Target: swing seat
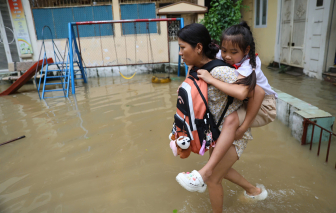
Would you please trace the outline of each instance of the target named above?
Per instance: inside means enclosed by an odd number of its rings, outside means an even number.
[[[171,82],[171,81],[170,77],[158,78],[160,77],[152,76],[152,83],[167,83]]]

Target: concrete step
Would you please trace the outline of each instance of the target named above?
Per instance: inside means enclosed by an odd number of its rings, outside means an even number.
[[[321,130],[320,128],[314,128],[314,134],[313,132],[312,125],[308,125],[305,137],[303,138],[304,128],[303,123],[304,119],[308,119],[317,124],[330,131],[332,131],[335,118],[331,114],[320,109],[319,108],[292,96],[277,89],[273,88],[278,94],[277,104],[276,108],[277,112],[277,118],[283,123],[290,128],[292,133],[293,137],[304,144],[307,144],[311,142],[312,135],[313,133],[313,143],[318,143],[320,138]],[[329,134],[324,130],[321,138],[323,142],[329,140]],[[306,141],[301,141],[305,138],[306,138]]]
[[[323,73],[322,76],[325,81],[330,81],[328,82],[336,83],[336,73],[330,72],[325,72],[327,73]]]

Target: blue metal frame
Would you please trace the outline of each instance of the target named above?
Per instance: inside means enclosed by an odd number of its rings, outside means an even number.
[[[73,64],[74,62],[78,63],[82,78],[84,81],[84,83],[88,83],[87,82],[86,76],[82,61],[81,55],[80,55],[78,47],[75,36],[75,33],[72,26],[76,23],[68,23],[69,37],[69,54],[70,72],[71,78],[72,94],[75,94],[75,73]],[[74,61],[74,57],[73,53],[77,54],[78,61]],[[73,46],[74,44],[74,48],[73,50]]]
[[[42,39],[43,39],[42,43],[39,57],[38,61],[40,61],[40,57],[42,52],[42,50],[44,50],[41,69],[40,71],[40,75],[39,84],[37,87],[38,94],[40,99],[51,98],[55,98],[53,97],[45,97],[45,92],[59,91],[63,91],[64,95],[59,97],[68,97],[69,83],[69,70],[67,69],[67,65],[65,65],[64,58],[67,55],[62,56],[55,43],[54,42],[52,32],[49,26],[44,26],[42,30]],[[51,35],[51,41],[53,46],[54,58],[53,57],[54,62],[52,63],[48,63],[48,58],[46,52],[44,37],[44,30],[45,28],[49,29],[49,31]],[[58,85],[60,84],[62,85],[62,89],[55,89],[49,90],[45,89],[46,85]],[[48,83],[46,82],[47,78],[58,78],[62,79],[60,83]],[[42,91],[42,96],[40,95],[41,83],[43,72],[44,66],[46,67],[43,84]],[[60,73],[60,76],[48,76],[48,73],[56,71]],[[49,65],[54,65],[58,68],[54,70],[49,70]],[[35,83],[36,81],[37,69],[36,67],[35,78]],[[64,76],[63,74],[64,71]]]
[[[74,31],[73,26],[77,24],[76,22],[70,22],[68,23],[69,41],[69,62],[67,62],[67,64],[69,63],[69,67],[71,79],[72,93],[73,94],[75,94],[75,77],[74,62],[76,62],[79,66],[84,83],[88,83],[87,82],[85,71],[80,53],[78,47],[75,36],[75,32]],[[180,21],[180,28],[182,29],[184,26],[184,19],[182,18],[176,18],[176,20]],[[181,56],[179,56],[178,61],[178,76],[180,76]],[[78,61],[74,61],[74,52],[78,57]],[[132,20],[122,20],[126,23],[127,22],[132,22]],[[186,73],[187,75],[188,69],[187,64],[186,66],[185,64]],[[156,21],[158,20],[152,19],[148,19],[148,21]],[[111,23],[110,21],[100,21],[100,23],[108,22]],[[91,24],[94,22],[89,22],[87,23],[83,23],[86,24]]]
[[[178,61],[178,76],[180,76],[180,71],[181,61],[181,57],[179,54]],[[181,30],[184,26],[184,20],[183,18],[179,18],[180,22],[180,28]],[[185,69],[185,74],[187,77],[188,71],[188,66],[185,64],[184,63]],[[179,50],[180,52],[180,48],[179,46]]]

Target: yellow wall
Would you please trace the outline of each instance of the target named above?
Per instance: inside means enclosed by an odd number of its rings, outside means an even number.
[[[202,11],[206,12],[206,8],[199,7],[199,6],[187,3],[181,2],[181,3],[171,6],[160,9],[160,13],[175,12],[183,11],[184,12],[191,11],[189,12]],[[201,6],[205,5],[204,4],[203,2],[203,5],[201,3],[200,6]]]
[[[204,20],[204,14],[197,14],[197,20],[198,24],[203,18]],[[198,0],[197,3],[199,5],[204,6],[205,5],[204,2],[205,4],[204,0]]]
[[[242,9],[242,19],[248,23],[251,28],[254,38],[256,46],[256,52],[258,53],[262,63],[263,64],[267,65],[274,60],[275,42],[276,38],[277,12],[278,0],[268,0],[267,23],[267,27],[263,28],[254,28],[255,4],[255,0],[243,0],[243,5],[250,7],[247,9]]]

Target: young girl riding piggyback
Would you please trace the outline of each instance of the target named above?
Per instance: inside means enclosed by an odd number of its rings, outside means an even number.
[[[208,185],[212,187],[217,184],[218,180],[214,181],[212,177],[216,166],[222,166],[221,163],[230,147],[234,144],[238,157],[239,158],[246,147],[247,143],[238,143],[245,133],[251,127],[256,127],[263,126],[273,121],[276,116],[276,102],[277,94],[273,91],[261,69],[261,63],[260,59],[255,52],[255,44],[252,33],[246,22],[239,23],[241,24],[234,25],[223,31],[220,43],[220,49],[216,56],[217,59],[223,60],[227,63],[236,68],[237,81],[233,83],[226,83],[215,78],[206,70],[201,69],[197,71],[198,77],[201,78],[210,85],[218,89],[222,92],[239,100],[245,100],[243,105],[236,111],[226,117],[223,124],[221,133],[214,148],[210,152],[210,159],[202,169],[198,171],[195,170],[190,173],[181,173],[175,178],[186,190],[193,191],[203,192]],[[263,186],[256,187],[251,184],[232,168],[233,162],[222,176],[245,189],[245,197],[252,198],[258,200],[264,200],[267,196],[267,192]],[[192,182],[193,177],[198,177],[198,183]],[[216,190],[209,190],[210,195],[216,193]],[[220,196],[220,188],[218,191]],[[186,187],[188,185],[193,187]]]

